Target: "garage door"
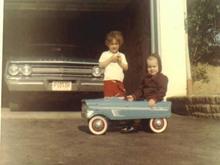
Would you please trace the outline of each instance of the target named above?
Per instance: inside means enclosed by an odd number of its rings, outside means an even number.
[[[106,33],[112,30],[120,30],[123,34],[125,39],[125,43],[121,51],[126,54],[129,65],[129,69],[125,75],[125,82],[129,93],[137,87],[138,82],[144,73],[145,58],[150,50],[150,17],[149,0],[66,0],[17,0],[5,0],[4,27],[4,63],[12,56],[18,56],[17,53],[20,49],[24,49],[25,45],[31,43],[75,43],[80,44],[89,49],[90,53],[90,57],[98,60],[101,52],[106,49],[104,42]]]

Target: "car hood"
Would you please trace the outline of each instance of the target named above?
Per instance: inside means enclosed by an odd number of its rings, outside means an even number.
[[[18,51],[10,53],[10,60],[20,62],[24,61],[29,62],[35,62],[62,63],[68,62],[83,63],[98,63],[98,59],[96,58],[91,58],[95,56],[93,56],[90,51],[83,47],[78,46],[73,44],[68,44],[48,43],[39,43],[41,44],[33,43],[35,44],[30,44],[25,46],[25,47],[20,48]]]
[[[70,57],[58,56],[60,57],[54,56],[20,56],[16,57],[10,57],[9,61],[14,62],[20,62],[25,63],[23,62],[32,63],[34,62],[39,63],[77,63],[94,64],[98,64],[98,59],[87,58],[79,57]]]

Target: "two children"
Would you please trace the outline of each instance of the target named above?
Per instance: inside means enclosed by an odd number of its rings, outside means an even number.
[[[123,83],[124,75],[123,71],[126,71],[128,68],[128,64],[124,54],[118,51],[120,47],[123,43],[123,37],[120,31],[113,31],[107,34],[106,41],[106,45],[110,50],[103,52],[99,60],[99,66],[105,69],[104,74],[104,97],[126,97],[126,92]],[[162,100],[166,94],[167,89],[168,79],[165,75],[161,73],[162,69],[161,58],[157,55],[151,55],[147,57],[146,62],[147,66],[146,70],[146,74],[141,82],[140,86],[137,89],[133,94],[127,96],[126,99],[129,101],[140,99],[145,99],[150,107],[154,107],[156,103]],[[127,127],[123,128],[121,132],[131,132],[135,130],[131,121]]]

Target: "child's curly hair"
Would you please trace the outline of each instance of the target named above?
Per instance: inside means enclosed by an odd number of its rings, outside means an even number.
[[[105,42],[106,47],[107,46],[108,46],[110,42],[114,39],[117,39],[115,40],[119,43],[120,47],[122,44],[123,46],[124,40],[122,33],[119,31],[111,31],[107,34]]]

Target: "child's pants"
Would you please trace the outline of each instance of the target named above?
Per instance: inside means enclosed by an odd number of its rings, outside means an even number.
[[[108,80],[104,81],[104,97],[124,97],[125,95],[126,89],[125,91],[124,84],[122,82],[115,80]]]

